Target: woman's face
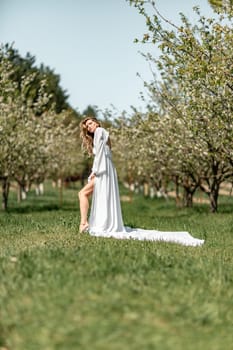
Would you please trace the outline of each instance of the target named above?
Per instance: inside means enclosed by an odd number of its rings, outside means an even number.
[[[87,120],[85,124],[88,131],[88,132],[93,133],[94,133],[96,129],[98,126],[98,124],[94,121],[90,119],[88,120]]]

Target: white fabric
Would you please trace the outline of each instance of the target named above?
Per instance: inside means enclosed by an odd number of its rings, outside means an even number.
[[[153,230],[148,230],[137,228],[124,227],[122,218],[118,184],[116,171],[112,161],[111,151],[107,143],[109,134],[106,130],[99,126],[94,133],[94,143],[93,152],[95,156],[93,164],[92,173],[96,173],[89,223],[89,233],[94,236],[103,237],[111,237],[119,239],[131,239],[155,241],[159,241],[172,242],[189,246],[198,246],[203,244],[204,240],[197,239],[193,237],[187,232],[168,232]]]

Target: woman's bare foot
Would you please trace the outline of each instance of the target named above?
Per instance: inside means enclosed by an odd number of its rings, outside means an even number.
[[[82,233],[88,230],[89,224],[87,223],[80,223],[79,230],[80,233]]]

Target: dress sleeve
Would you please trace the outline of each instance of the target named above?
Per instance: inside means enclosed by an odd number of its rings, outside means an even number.
[[[108,132],[104,129],[100,127],[98,127],[95,132],[94,139],[94,141],[95,155],[92,169],[92,173],[96,174],[96,176],[100,175],[106,171],[106,165],[107,167],[106,161],[106,157],[105,146],[108,139]]]

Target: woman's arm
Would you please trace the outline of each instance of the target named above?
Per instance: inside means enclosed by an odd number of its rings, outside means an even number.
[[[109,133],[104,129],[100,127],[99,127],[95,130],[94,141],[95,155],[92,170],[92,172],[91,177],[92,175],[96,176],[100,175],[106,171],[106,162],[105,145],[108,139],[108,137]]]

